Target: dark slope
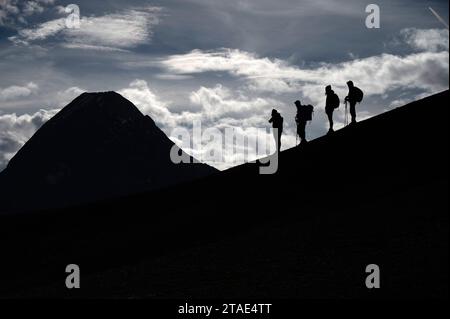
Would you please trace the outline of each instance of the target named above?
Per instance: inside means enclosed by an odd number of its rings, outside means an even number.
[[[337,132],[334,136],[317,139],[304,147],[288,150],[281,154],[279,172],[273,175],[259,175],[257,164],[242,165],[214,176],[182,186],[114,201],[27,216],[3,218],[0,235],[5,248],[0,293],[7,295],[58,296],[173,297],[399,297],[448,297],[448,90],[386,113]],[[68,291],[63,288],[63,268],[69,263],[78,263],[84,271],[84,287],[78,291]],[[382,272],[382,290],[370,291],[365,288],[365,266],[371,263],[379,264]],[[52,281],[56,283],[50,286],[43,286]]]
[[[104,93],[84,93],[75,99],[41,127],[10,161],[7,167],[0,175],[0,187],[9,203],[2,202],[0,211],[11,210],[28,210],[49,207],[66,206],[99,199],[164,187],[210,174],[217,170],[204,164],[192,165],[174,165],[168,155],[173,144],[149,116],[145,116],[130,102],[114,91]]]

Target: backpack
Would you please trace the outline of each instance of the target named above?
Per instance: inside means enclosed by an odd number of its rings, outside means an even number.
[[[355,101],[359,103],[363,100],[363,95],[364,97],[363,91],[357,87],[355,87],[353,88],[354,92]]]
[[[276,117],[274,118],[273,125],[274,128],[277,128],[282,130],[283,128],[283,117],[279,114],[281,113],[277,113]]]
[[[307,114],[306,119],[307,121],[311,121],[312,119],[312,118],[314,111],[314,107],[311,105],[306,105],[306,116]]]
[[[297,120],[306,121],[310,121],[312,120],[312,116],[314,111],[314,107],[311,105],[302,105],[302,106],[298,111],[297,116]]]
[[[336,95],[338,94],[333,93],[330,98],[331,98],[331,105],[334,109],[339,108],[340,104],[340,100],[338,96]]]

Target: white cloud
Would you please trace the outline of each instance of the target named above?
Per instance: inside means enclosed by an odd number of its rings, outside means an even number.
[[[78,43],[63,43],[62,46],[66,48],[72,49],[91,50],[101,51],[108,52],[127,52],[128,50],[112,47],[105,46],[99,45],[94,45]]]
[[[223,48],[223,49],[212,51],[193,50],[187,54],[173,55],[162,61],[161,64],[170,71],[179,74],[192,74],[212,71],[216,72],[220,71],[229,72],[234,75],[241,76],[261,76],[263,72],[267,74],[273,73],[296,71],[292,69],[286,63],[278,59],[271,60],[267,58],[261,58],[254,54],[236,49],[231,49]]]
[[[52,109],[46,110],[42,109],[37,112],[30,114],[17,115],[16,113],[0,114],[0,171],[6,166],[8,162],[25,143],[43,124],[57,113],[60,109]],[[0,101],[4,98],[16,98],[26,96],[33,93],[30,92],[38,88],[34,83],[30,82],[27,86],[23,87],[13,86],[0,90]],[[77,87],[71,87],[65,90],[57,92],[54,98],[56,104],[61,105],[65,105],[85,91]],[[6,92],[4,96],[2,94]]]
[[[127,48],[134,47],[140,44],[146,43],[152,35],[152,26],[159,23],[158,13],[160,12],[160,9],[151,7],[144,10],[130,10],[117,14],[113,14],[97,17],[82,17],[81,22],[80,29],[66,29],[66,39],[69,43],[89,45],[99,45],[107,47],[122,48]]]
[[[236,94],[219,84],[212,88],[202,87],[198,90],[190,94],[190,101],[202,107],[202,114],[205,118],[213,120],[225,117],[238,118],[248,118],[256,114],[260,114],[267,111],[271,106],[276,105],[276,101],[270,99],[258,98],[249,98],[244,95],[240,94],[242,96],[235,97]]]
[[[27,1],[24,7],[23,11],[25,15],[31,15],[37,13],[42,13],[44,10],[44,8],[39,1]]]
[[[224,132],[226,128],[233,128],[240,137],[248,140],[273,138],[268,131],[260,136],[256,135],[256,128],[267,128],[268,124],[265,116],[278,102],[272,99],[254,98],[247,97],[241,93],[234,92],[219,84],[212,87],[201,87],[197,90],[190,93],[190,102],[199,106],[198,112],[172,113],[169,108],[170,102],[164,101],[153,92],[146,81],[141,79],[136,79],[127,87],[118,92],[135,104],[143,113],[151,116],[162,130],[175,142],[180,143],[176,138],[170,135],[175,127],[191,128],[194,120],[201,120],[203,130],[210,128],[216,128]],[[44,122],[51,118],[59,110],[55,109],[49,111],[41,110],[33,114],[24,114],[19,116],[15,114],[4,114],[0,116],[0,169],[4,168],[9,160],[13,156]],[[249,159],[247,155],[248,149],[239,148],[232,152],[229,148],[225,148],[221,162],[207,162],[221,170],[244,162]],[[204,158],[206,152],[211,151],[218,152],[222,150],[223,143],[209,143],[207,148],[201,148],[197,145],[184,150],[190,154],[200,159]],[[62,106],[68,103],[85,90],[76,87],[71,87],[56,94],[55,98]],[[283,138],[289,141],[289,136]]]
[[[0,101],[7,101],[29,96],[37,92],[39,88],[38,89],[38,85],[32,82],[30,82],[24,86],[19,86],[15,85],[4,88],[0,88]]]
[[[130,83],[129,87],[118,91],[118,93],[122,95],[128,99],[132,102],[139,108],[141,112],[150,116],[160,125],[167,128],[175,126],[175,120],[173,115],[168,109],[166,103],[162,101],[153,93],[149,87],[147,82],[143,80],[137,79]]]
[[[264,92],[272,94],[299,92],[315,104],[323,99],[323,87],[331,83],[342,90],[346,88],[345,84],[350,78],[359,86],[364,89],[366,96],[375,95],[382,95],[396,89],[413,88],[431,93],[443,90],[448,88],[448,71],[449,67],[448,46],[448,31],[436,29],[404,29],[400,34],[403,42],[421,51],[405,55],[384,54],[362,58],[355,58],[349,61],[334,64],[323,63],[316,66],[307,68],[294,65],[285,60],[265,58],[252,53],[236,49],[229,49],[225,48],[211,51],[194,50],[185,54],[172,55],[164,59],[160,63],[167,73],[179,75],[192,75],[209,72],[225,72],[235,77],[244,79],[248,89],[258,92]]]
[[[192,91],[189,95],[189,101],[193,104],[199,106],[198,111],[184,111],[180,113],[171,112],[169,107],[171,102],[164,101],[153,92],[146,81],[141,79],[137,79],[130,83],[129,87],[119,90],[118,92],[137,106],[141,112],[150,116],[168,133],[176,126],[191,126],[194,120],[201,120],[203,125],[212,126],[216,126],[226,122],[230,123],[233,121],[243,123],[254,125],[258,123],[261,124],[261,115],[270,113],[271,109],[276,106],[282,103],[273,99],[247,97],[243,94],[238,92],[234,92],[218,83],[213,87],[200,87],[197,91]]]
[[[404,41],[409,45],[416,50],[423,51],[430,51],[434,52],[441,51],[448,51],[449,47],[449,31],[446,29],[427,29],[407,28],[402,30],[401,30],[400,34]]]
[[[67,14],[66,11],[66,7],[65,7],[61,5],[58,5],[54,7],[55,11],[59,14],[61,15],[65,15]]]
[[[10,0],[3,0],[1,1],[0,2],[0,25],[3,25],[2,26],[6,24],[11,20],[11,16],[16,15],[21,11],[17,5],[18,1]]]
[[[55,36],[61,36],[63,40],[61,45],[68,48],[108,50],[122,50],[135,47],[149,42],[152,36],[153,32],[152,28],[159,23],[159,16],[162,9],[158,7],[146,7],[148,8],[127,10],[119,13],[108,14],[101,16],[80,17],[80,28],[67,28],[65,22],[65,18],[60,18],[42,23],[32,28],[27,28],[19,30],[17,35],[8,38],[16,44],[28,44],[36,41],[48,39]]]
[[[194,120],[201,120],[204,129],[215,127],[221,130],[231,127],[251,137],[254,129],[268,127],[267,118],[272,107],[281,108],[285,117],[286,130],[283,136],[283,148],[295,145],[293,128],[291,96],[295,94],[305,102],[315,105],[317,111],[324,105],[324,86],[331,83],[342,100],[346,93],[346,81],[351,79],[365,91],[365,99],[358,113],[360,119],[369,117],[390,107],[401,105],[418,97],[427,95],[448,88],[448,71],[449,67],[448,46],[440,47],[436,37],[427,37],[424,32],[408,32],[407,42],[419,51],[405,55],[383,54],[371,57],[359,58],[336,64],[323,63],[312,67],[301,67],[280,59],[266,58],[245,51],[230,49],[221,49],[213,51],[196,50],[183,54],[169,56],[160,61],[164,73],[158,73],[169,79],[191,79],[200,73],[215,72],[225,72],[233,78],[238,78],[245,84],[238,90],[232,90],[223,85],[213,83],[201,85],[184,93],[183,99],[189,104],[184,108],[192,111],[176,112],[171,111],[171,102],[164,98],[146,81],[137,79],[119,92],[135,104],[142,112],[151,116],[169,136],[172,128],[179,126],[190,128]],[[322,112],[316,112],[316,118],[308,130],[311,137],[320,136],[326,129],[326,120]],[[78,42],[64,34],[70,41],[64,45],[87,46],[102,32],[94,29],[76,38],[83,39]],[[225,168],[236,164],[235,159],[244,160],[244,152],[224,153],[222,163],[209,163],[219,168]],[[104,46],[105,50],[122,48],[115,45],[114,34],[108,41],[91,44],[97,47]],[[83,91],[75,87],[59,93],[62,101],[66,95],[69,100]],[[8,142],[9,147],[19,140],[8,135],[2,139]],[[342,123],[342,108],[335,112],[336,123]],[[35,34],[51,34],[52,29],[48,27]],[[192,155],[199,157],[196,149],[185,149]],[[390,93],[397,90],[404,92],[398,96]],[[126,44],[134,46],[135,40],[131,40]],[[155,62],[150,61],[149,66],[155,67]],[[219,148],[218,144],[212,147]]]
[[[36,131],[39,127],[58,112],[59,110],[55,109],[53,110],[41,110],[33,114],[24,114],[19,116],[14,113],[12,114],[8,114],[0,115],[0,170],[6,167],[7,163],[14,155]]]
[[[324,106],[324,86],[332,84],[342,100],[347,92],[346,82],[351,79],[365,91],[365,102],[358,112],[360,120],[368,118],[378,113],[407,102],[448,88],[448,75],[449,65],[448,46],[438,47],[437,42],[442,36],[429,37],[426,45],[421,42],[426,35],[419,32],[409,40],[415,39],[416,47],[422,47],[422,51],[404,55],[386,54],[362,58],[354,58],[349,61],[334,64],[324,63],[310,67],[300,67],[284,60],[261,57],[253,53],[227,48],[209,51],[194,50],[185,54],[171,55],[159,62],[166,73],[185,76],[193,76],[203,73],[226,73],[243,81],[244,85],[239,92],[233,92],[221,86],[203,87],[189,94],[191,102],[202,106],[201,118],[213,127],[231,126],[237,128],[248,129],[252,127],[266,127],[265,115],[269,113],[271,106],[281,106],[283,113],[289,116],[285,119],[286,127],[282,145],[289,147],[295,145],[295,135],[289,115],[292,111],[289,102],[285,104],[275,101],[290,99],[295,95],[301,98],[303,102],[310,103],[316,106],[317,117],[308,129],[310,136],[315,137],[326,131],[326,120],[323,112],[317,112]],[[335,115],[335,124],[340,127],[343,121],[343,109],[339,109]],[[378,104],[388,96],[394,103]],[[406,94],[395,100],[395,96],[399,91]],[[220,164],[220,169],[230,164],[225,156],[225,164]],[[258,95],[266,96],[258,102]]]
[[[169,72],[177,74],[193,74],[207,72],[226,72],[234,76],[247,79],[250,89],[272,93],[281,93],[304,90],[304,88],[312,85],[320,87],[320,96],[322,96],[323,87],[331,83],[343,88],[346,82],[351,79],[365,90],[366,95],[383,94],[391,90],[404,87],[413,88],[434,92],[448,88],[448,77],[449,61],[448,52],[423,52],[402,56],[386,54],[353,60],[336,64],[323,64],[315,68],[307,68],[303,69],[279,59],[271,59],[258,57],[254,54],[238,50],[228,49],[222,49],[215,51],[207,51],[195,50],[186,54],[170,56],[161,62],[162,66]]]
[[[182,80],[191,79],[194,77],[187,75],[171,74],[161,73],[155,75],[155,78],[163,80]],[[123,64],[126,66],[127,64],[128,63]]]
[[[152,117],[158,125],[169,137],[189,154],[203,160],[207,151],[221,152],[223,143],[209,143],[207,148],[202,148],[197,145],[190,147],[184,147],[176,137],[171,135],[173,129],[177,127],[183,127],[191,130],[194,121],[201,121],[202,131],[212,128],[219,129],[223,134],[226,128],[233,128],[239,136],[251,140],[256,138],[256,129],[268,128],[267,117],[273,107],[282,104],[274,99],[254,98],[248,97],[239,92],[234,92],[220,84],[210,87],[201,87],[197,90],[190,93],[189,98],[190,102],[198,106],[198,111],[186,111],[179,113],[170,112],[170,103],[164,101],[153,92],[146,81],[137,79],[127,87],[118,92],[135,104],[142,112]],[[249,159],[246,155],[247,149],[236,149],[236,152],[222,152],[222,161],[218,162],[205,161],[211,165],[223,169],[240,164]],[[285,141],[284,147],[294,146],[295,135],[282,137]],[[268,132],[258,137],[262,139],[267,138],[272,139],[272,135]]]
[[[26,18],[31,15],[43,13],[49,5],[53,5],[56,0],[33,0],[29,1],[19,0],[0,0],[0,26],[16,27],[18,23],[19,24],[27,24]]]
[[[17,36],[13,36],[8,39],[17,44],[21,43],[23,44],[27,44],[33,41],[39,40],[43,40],[49,37],[57,34],[62,31],[65,27],[65,20],[66,19],[62,18],[57,19],[45,22],[39,25],[35,28],[23,29],[19,30]]]
[[[57,92],[55,99],[56,99],[56,103],[58,103],[58,105],[65,105],[67,104],[80,95],[84,92],[86,92],[86,90],[84,90],[78,87],[74,86],[67,89],[66,90]]]

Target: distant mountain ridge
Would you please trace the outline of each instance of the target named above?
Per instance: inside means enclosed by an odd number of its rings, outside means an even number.
[[[129,101],[116,92],[104,92],[100,93],[84,93],[77,97],[40,128],[9,162],[6,169],[0,173],[0,188],[5,196],[7,203],[5,208],[3,202],[0,210],[24,210],[71,205],[83,202],[161,188],[208,175],[213,173],[217,170],[205,164],[173,164],[170,159],[170,150],[174,144],[157,126],[149,116],[145,116]]]

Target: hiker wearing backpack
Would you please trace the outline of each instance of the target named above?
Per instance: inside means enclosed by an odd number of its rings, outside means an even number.
[[[330,134],[334,132],[333,127],[334,122],[333,121],[333,113],[335,109],[339,107],[340,103],[340,100],[336,93],[333,91],[331,85],[327,85],[325,89],[326,99],[325,111],[329,121],[329,129],[328,134]]]
[[[273,131],[273,133],[278,153],[279,151],[280,153],[281,145],[281,138],[283,130],[283,118],[279,112],[275,109],[273,109],[271,114],[271,118],[269,119],[269,123],[272,123]]]
[[[355,86],[354,85],[352,81],[348,81],[347,84],[349,91],[347,97],[345,98],[345,102],[350,104],[351,123],[349,124],[355,124],[356,122],[356,103],[360,103],[361,102],[363,98],[363,94],[362,90]]]
[[[298,100],[294,102],[297,109],[297,111],[295,119],[297,126],[297,133],[300,138],[300,144],[303,144],[307,142],[306,137],[306,133],[305,131],[307,122],[312,120],[313,110],[314,112],[314,107],[311,105],[302,105],[300,101]]]

